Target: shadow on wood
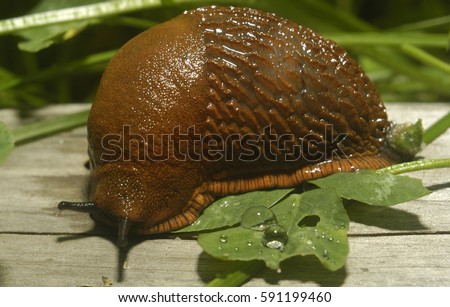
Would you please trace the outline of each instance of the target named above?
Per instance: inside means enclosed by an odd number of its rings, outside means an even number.
[[[299,282],[313,282],[321,286],[341,286],[345,281],[347,275],[345,267],[333,272],[325,268],[315,256],[296,256],[281,262],[279,272],[265,268],[251,279],[263,278],[268,285],[276,285],[281,281],[289,280]],[[200,277],[206,284],[218,276],[225,276],[233,271],[243,263],[240,261],[225,261],[213,258],[204,252],[202,252],[199,257],[197,265],[197,270]]]
[[[385,229],[392,230],[404,231],[408,230],[409,231],[426,230],[427,228],[420,221],[419,217],[415,214],[391,207],[372,206],[352,201],[348,201],[346,204],[346,209],[351,221],[370,226],[374,226]]]

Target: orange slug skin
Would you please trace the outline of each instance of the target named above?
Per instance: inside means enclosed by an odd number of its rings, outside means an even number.
[[[195,221],[204,208],[221,196],[265,189],[293,187],[305,181],[338,172],[381,168],[393,163],[382,151],[389,123],[384,106],[374,86],[354,60],[340,47],[310,30],[273,14],[245,8],[208,7],[187,12],[167,22],[154,27],[137,36],[120,49],[105,71],[88,120],[89,154],[93,167],[90,199],[100,210],[92,214],[93,219],[117,226],[117,220],[126,219],[134,222],[130,231],[143,234],[166,232],[181,228]]]

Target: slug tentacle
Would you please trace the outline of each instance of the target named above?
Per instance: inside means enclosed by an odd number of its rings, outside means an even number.
[[[58,205],[58,209],[63,210],[69,210],[81,212],[90,213],[97,211],[97,207],[95,203],[91,202],[75,202],[61,201]]]
[[[381,168],[394,163],[396,158],[388,151],[411,143],[409,133],[401,131],[401,141],[385,143],[389,123],[384,105],[374,85],[355,61],[337,44],[306,28],[272,14],[252,9],[232,7],[207,7],[189,11],[171,20],[145,31],[125,44],[110,62],[103,75],[88,121],[89,156],[92,166],[90,205],[72,205],[63,201],[59,208],[92,212],[91,217],[101,223],[118,227],[118,245],[126,246],[128,232],[147,234],[165,232],[181,228],[195,221],[204,208],[221,196],[265,189],[294,187],[305,181],[338,172]]]

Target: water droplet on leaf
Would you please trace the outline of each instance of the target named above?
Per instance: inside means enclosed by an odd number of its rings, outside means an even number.
[[[270,209],[263,206],[254,206],[247,209],[243,214],[241,218],[241,227],[249,229],[257,230],[262,231],[269,227],[271,225],[276,223],[276,218],[274,214]]]
[[[222,234],[221,236],[220,234],[219,241],[222,243],[227,243],[228,241],[228,240],[227,236]]]
[[[270,226],[264,231],[264,235],[262,239],[262,244],[269,248],[283,250],[285,245],[286,244],[288,240],[288,236],[286,231],[284,227],[280,225],[276,224]]]

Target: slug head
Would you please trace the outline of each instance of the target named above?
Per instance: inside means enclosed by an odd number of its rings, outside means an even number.
[[[117,243],[121,248],[127,245],[127,232],[143,232],[147,229],[162,223],[180,214],[191,197],[197,183],[186,174],[180,174],[183,168],[177,168],[168,163],[147,163],[143,165],[136,162],[115,162],[105,164],[96,168],[92,174],[90,190],[90,202],[79,202],[75,203],[62,201],[57,208],[90,213],[92,218],[99,222],[113,226],[118,227],[118,238]],[[186,180],[179,180],[186,177]]]

